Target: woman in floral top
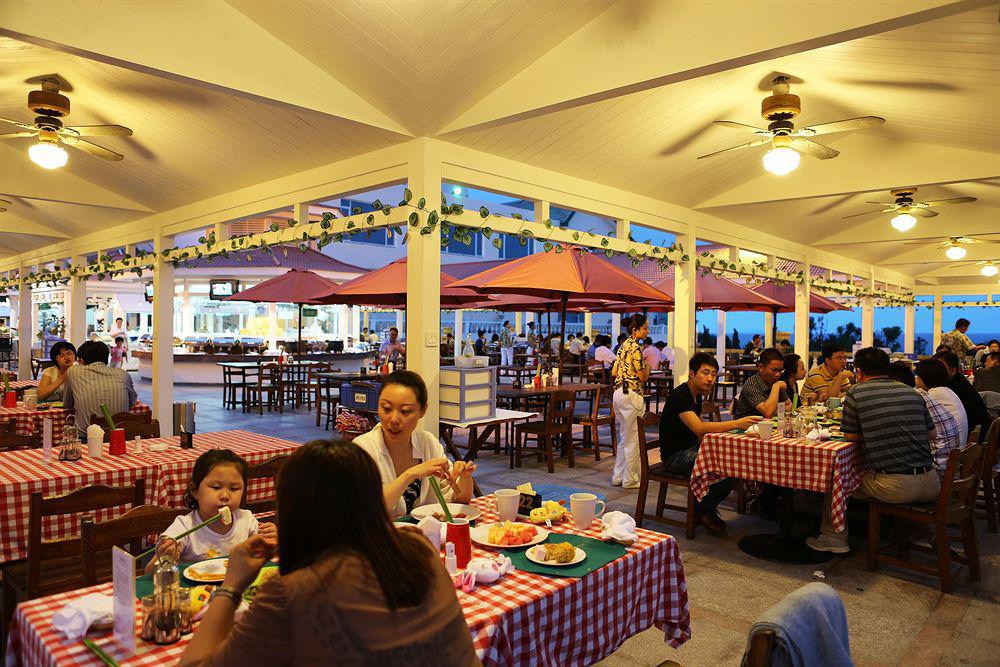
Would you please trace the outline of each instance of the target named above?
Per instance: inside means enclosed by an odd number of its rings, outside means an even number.
[[[644,403],[642,395],[642,386],[649,377],[650,369],[644,362],[641,343],[648,333],[648,324],[644,315],[636,314],[622,321],[622,326],[627,328],[629,335],[622,343],[618,350],[612,372],[614,379],[613,403],[619,431],[617,455],[613,471],[612,484],[627,489],[639,488],[640,466],[637,420],[644,414]]]
[[[503,322],[503,329],[501,335],[501,365],[513,365],[514,342],[515,334],[513,327],[508,319]]]

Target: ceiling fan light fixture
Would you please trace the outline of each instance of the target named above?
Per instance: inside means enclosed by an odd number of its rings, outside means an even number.
[[[1000,271],[1000,267],[994,264],[986,264],[981,269],[981,273],[983,276],[990,277],[996,276]]]
[[[28,148],[29,158],[36,164],[45,169],[49,170],[63,167],[67,163],[68,157],[66,150],[57,144],[50,141],[46,141],[42,140]]]
[[[767,152],[763,157],[763,167],[770,173],[781,176],[785,175],[793,171],[799,166],[800,160],[799,154],[791,148],[783,147],[775,147]]]
[[[908,213],[900,213],[891,219],[891,223],[892,227],[901,232],[906,232],[910,230],[915,226],[917,221],[915,217]]]
[[[946,255],[949,259],[954,260],[960,260],[964,258],[967,253],[966,249],[960,245],[953,245],[948,247],[946,251]]]

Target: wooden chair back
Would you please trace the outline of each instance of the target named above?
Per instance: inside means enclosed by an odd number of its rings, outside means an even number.
[[[266,388],[270,387],[281,388],[284,382],[284,370],[283,365],[273,362],[268,362],[261,365],[257,380],[257,384],[258,388]]]
[[[91,586],[109,580],[110,567],[100,567],[102,560],[109,558],[111,547],[127,545],[131,555],[137,555],[143,551],[143,539],[152,535],[159,535],[169,527],[177,517],[189,513],[188,509],[165,508],[153,505],[144,505],[140,504],[118,518],[102,522],[95,522],[93,517],[84,517],[81,526],[81,533],[83,569],[83,586]]]
[[[322,372],[329,372],[333,371],[331,362],[318,362],[307,367],[307,381],[311,384],[316,382],[315,374]]]
[[[148,424],[152,422],[152,417],[151,412],[137,414],[126,411],[111,415],[116,427],[128,429],[129,425],[142,424]],[[100,426],[106,431],[110,430],[109,425],[103,414],[91,414],[89,420],[89,424],[96,424]]]
[[[746,667],[771,667],[775,640],[775,631],[768,629],[759,630],[750,635],[746,655]]]
[[[276,496],[271,498],[248,503],[246,499],[248,495],[250,484],[255,480],[270,479],[276,483],[277,476],[291,455],[277,455],[260,464],[249,466],[248,485],[244,492],[243,507],[256,514],[269,511],[274,511],[276,507]]]
[[[713,401],[703,401],[700,417],[705,421],[721,422],[721,410],[719,404]]]
[[[659,424],[660,415],[656,413],[647,411],[644,415],[637,420],[637,428],[641,469],[641,479],[646,479],[649,475],[648,449],[659,449],[659,438],[647,438],[646,429]]]
[[[576,394],[572,391],[558,391],[551,394],[548,408],[546,416],[546,428],[551,432],[556,432],[571,429],[573,420]]]
[[[41,447],[41,442],[40,435],[37,433],[26,435],[19,434],[15,432],[15,423],[12,421],[0,423],[0,452],[36,448]]]
[[[42,589],[42,570],[44,562],[60,559],[79,558],[81,546],[80,538],[70,538],[46,541],[42,539],[43,520],[47,517],[91,512],[131,504],[134,508],[145,503],[145,480],[139,479],[132,485],[123,487],[87,486],[61,496],[45,498],[41,492],[32,493],[30,497],[27,568],[27,589],[29,599],[37,597]]]
[[[124,427],[126,438],[128,440],[132,440],[138,437],[145,439],[161,437],[160,422],[154,419],[149,424],[126,424]]]
[[[988,430],[984,443],[985,447],[982,471],[982,476],[984,479],[992,474],[993,467],[998,463],[998,455],[1000,455],[1000,418],[994,420]]]
[[[590,418],[592,423],[596,423],[601,416],[609,416],[603,415],[599,412],[603,409],[608,409],[610,415],[613,415],[613,387],[610,385],[601,385],[595,391],[594,397],[592,402]]]
[[[973,515],[982,469],[985,447],[977,442],[978,428],[970,433],[968,446],[963,449],[951,452],[939,495],[936,511],[948,517],[948,522],[952,523]]]

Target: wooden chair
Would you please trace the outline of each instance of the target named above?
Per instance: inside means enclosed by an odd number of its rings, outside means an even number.
[[[151,412],[135,414],[127,411],[112,414],[112,418],[117,427],[124,428],[128,428],[128,425],[137,424],[150,424],[152,420]],[[109,428],[107,421],[102,414],[91,414],[89,420],[89,424],[97,424],[107,431]]]
[[[977,500],[977,518],[984,518],[987,522],[987,530],[991,533],[998,533],[998,509],[1000,509],[1000,472],[994,469],[1000,454],[1000,419],[995,419],[989,429],[985,442],[985,449],[980,496]]]
[[[617,455],[617,436],[615,415],[612,402],[613,390],[612,386],[600,386],[595,390],[595,394],[591,402],[591,409],[588,414],[575,416],[573,421],[583,427],[583,440],[585,447],[592,447],[595,457],[595,461],[600,461],[599,427],[606,425],[611,426],[611,448],[612,454]],[[601,409],[608,409],[606,414],[601,413]]]
[[[647,412],[638,420],[638,431],[641,474],[635,516],[636,525],[641,526],[645,518],[684,528],[687,539],[694,539],[696,523],[694,510],[695,500],[690,489],[690,479],[678,477],[668,472],[663,461],[650,467],[648,457],[648,450],[660,448],[659,438],[648,439],[646,435],[646,428],[659,424],[659,414]],[[667,502],[668,489],[670,484],[687,489],[686,506],[674,505]],[[653,515],[646,513],[645,506],[650,482],[657,482],[659,486],[656,509]],[[663,516],[665,510],[684,512],[686,520],[682,521]]]
[[[270,479],[276,483],[276,479],[282,468],[291,455],[277,455],[260,464],[249,466],[248,482],[253,482],[253,480]],[[250,484],[244,492],[243,507],[256,514],[275,511],[276,507],[276,495],[269,499],[259,500],[249,504],[246,500]]]
[[[235,368],[223,366],[223,409],[234,409],[238,406],[246,412],[247,394],[247,388],[257,382],[258,368]],[[239,397],[236,396],[239,391]]]
[[[306,369],[306,376],[304,380],[300,382],[296,382],[294,386],[294,403],[297,409],[304,402],[311,411],[314,397],[317,395],[318,384],[318,380],[315,376],[316,373],[331,371],[331,364],[327,362],[319,362],[309,365]]]
[[[130,504],[135,507],[145,503],[145,481],[139,478],[133,485],[122,487],[86,486],[64,495],[47,498],[40,492],[32,493],[30,498],[27,559],[2,565],[4,598],[3,603],[3,629],[8,627],[16,605],[20,602],[46,595],[72,590],[80,586],[81,570],[81,542],[79,538],[43,540],[43,520],[48,517],[91,512]]]
[[[748,640],[748,646],[746,652],[746,667],[771,667],[772,663],[772,658],[776,636],[774,630],[764,629],[751,634]]]
[[[718,403],[711,401],[705,401],[702,403],[701,418],[704,421],[722,422],[720,405]]]
[[[737,388],[735,379],[724,379],[720,376],[714,384],[712,392],[712,402],[721,405],[726,404],[727,401],[731,401],[735,399]]]
[[[117,518],[102,522],[95,522],[93,517],[83,517],[81,528],[83,586],[91,586],[111,580],[111,560],[110,556],[112,547],[128,545],[128,551],[134,556],[140,554],[144,549],[144,539],[152,535],[159,535],[169,527],[177,517],[189,513],[188,509],[165,508],[153,505],[139,505]]]
[[[968,447],[950,454],[939,497],[936,502],[913,504],[891,504],[873,500],[869,501],[869,521],[867,555],[868,570],[876,570],[879,562],[886,562],[897,566],[939,576],[941,592],[950,593],[952,589],[951,559],[968,566],[971,580],[978,581],[980,577],[979,553],[975,529],[974,510],[983,464],[984,446],[976,443],[978,428],[970,435]],[[882,514],[894,517],[897,521],[919,523],[935,526],[935,548],[910,543],[908,525],[900,524],[896,533],[899,544],[891,545],[884,550],[879,550],[879,529]],[[906,559],[909,549],[938,555],[936,566],[929,566]],[[951,553],[950,542],[960,540],[964,546],[964,555]],[[948,525],[958,524],[961,531],[960,539],[948,534]],[[897,549],[897,556],[892,556],[887,553],[887,549]]]
[[[41,447],[41,439],[39,433],[24,435],[15,432],[15,423],[12,421],[0,423],[0,452],[17,450],[22,449],[31,449]]]
[[[557,391],[550,394],[544,420],[524,423],[515,425],[515,442],[512,454],[517,467],[521,467],[522,447],[526,447],[528,438],[535,437],[539,457],[543,454],[543,445],[549,473],[554,473],[554,461],[553,444],[556,439],[562,440],[562,454],[568,457],[569,468],[575,467],[572,439],[572,432],[575,402],[575,393],[571,391]]]
[[[291,403],[296,409],[298,406],[297,399],[298,395],[297,388],[300,383],[306,382],[308,378],[308,374],[311,364],[290,363],[282,365],[283,372],[282,377],[283,394],[284,402]]]
[[[265,396],[269,413],[274,409],[283,414],[285,402],[285,388],[283,365],[273,362],[262,364],[257,379],[257,383],[248,387],[251,408],[256,407],[261,415],[263,415]]]

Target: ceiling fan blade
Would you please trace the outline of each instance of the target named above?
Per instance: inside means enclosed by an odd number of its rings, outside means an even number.
[[[870,211],[865,212],[846,216],[843,216],[842,219],[846,219],[850,218],[882,213],[887,213],[892,211],[891,207],[890,209]]]
[[[94,144],[86,140],[69,136],[65,136],[61,138],[68,145],[79,149],[101,158],[114,161],[119,161],[124,159],[123,155]]]
[[[756,134],[771,136],[771,132],[768,130],[733,121],[723,120],[716,120],[712,124],[750,132]]]
[[[926,218],[931,218],[940,215],[936,212],[923,208],[911,208],[910,213],[915,216]]]
[[[806,137],[858,129],[877,126],[885,123],[885,119],[877,116],[866,116],[857,118],[847,119],[801,128],[791,136],[799,136]]]
[[[839,151],[803,138],[792,138],[789,143],[789,147],[801,153],[821,159],[829,159],[834,158],[839,155]]]
[[[866,201],[865,203],[890,207],[895,207],[898,205],[894,203],[878,202],[870,201]]]
[[[0,121],[2,121],[20,127],[25,130],[32,130],[37,131],[37,129],[34,125],[25,123],[18,121],[6,118],[0,117]]]
[[[723,153],[735,150],[751,148],[771,143],[770,137],[767,137],[754,141],[724,149],[711,153],[699,156],[697,159],[701,159],[714,156]]]
[[[24,137],[30,137],[35,136],[39,133],[36,131],[24,131],[20,132],[16,132],[12,133],[0,134],[0,140]]]
[[[952,198],[940,200],[932,200],[919,203],[923,206],[937,206],[949,204],[968,203],[977,201],[977,198],[973,197],[955,197],[957,198]]]
[[[75,126],[64,129],[73,131],[79,136],[130,136],[134,133],[131,129],[120,125],[94,125],[92,126]]]

